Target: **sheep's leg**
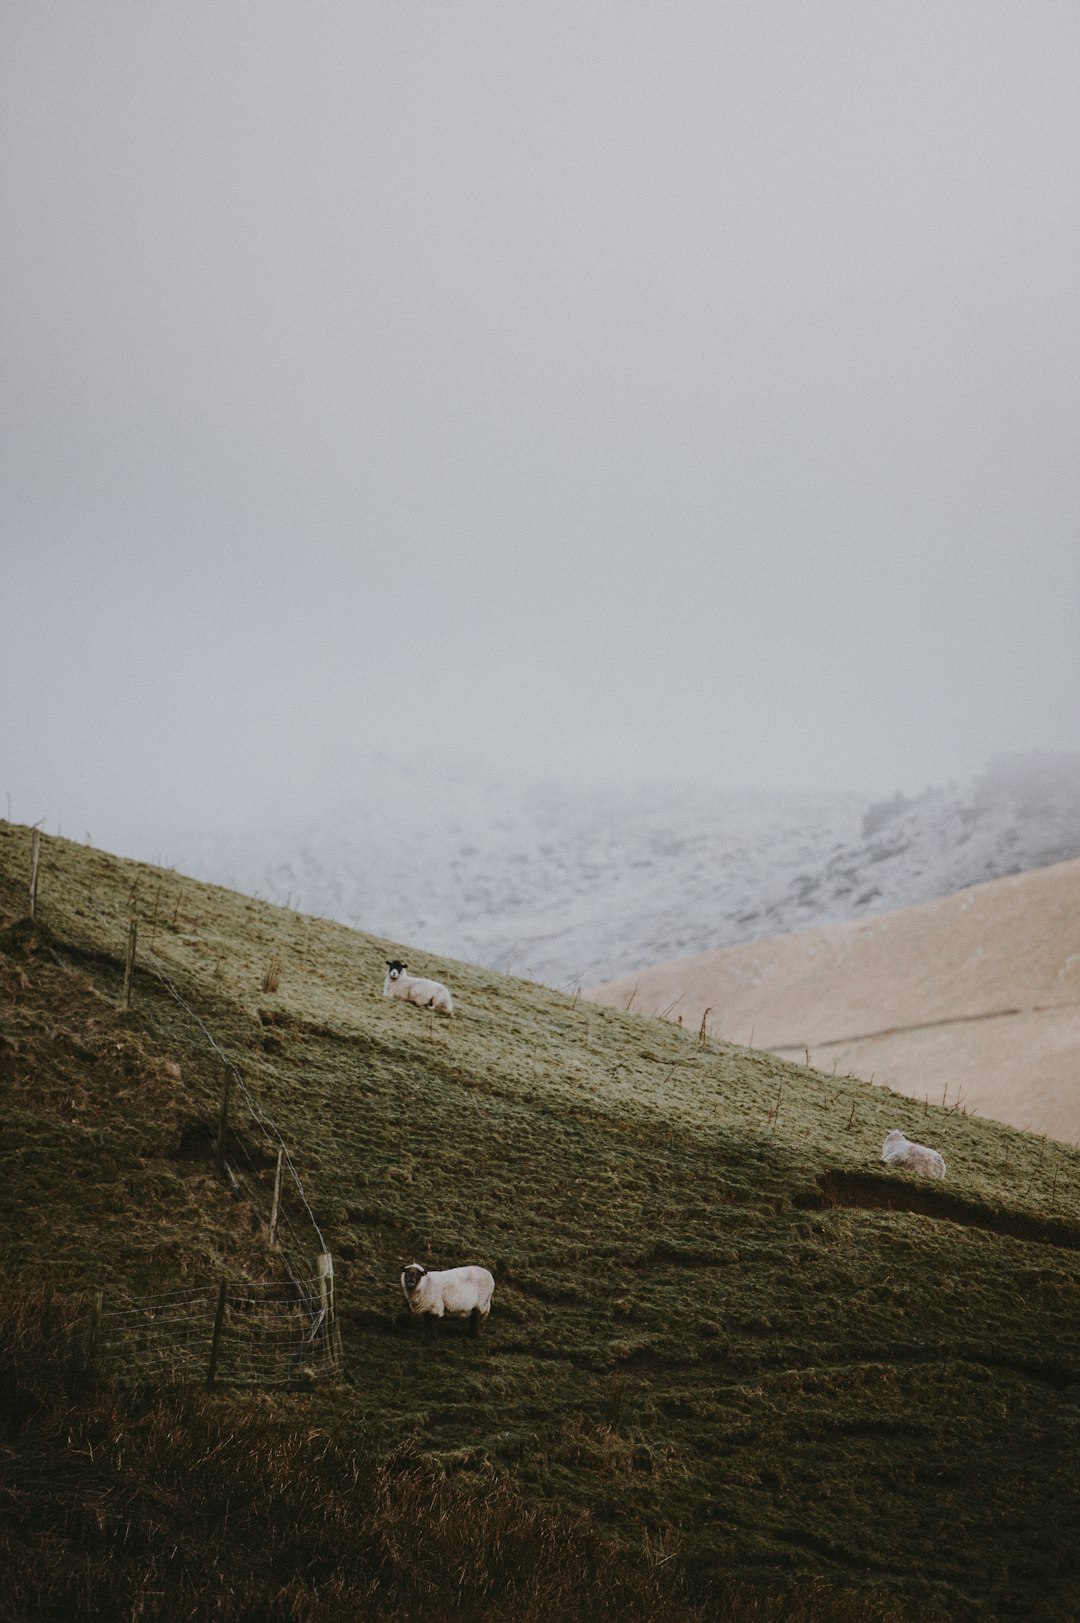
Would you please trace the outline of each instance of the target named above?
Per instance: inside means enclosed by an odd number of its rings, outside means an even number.
[[[470,1314],[469,1331],[469,1335],[474,1337],[478,1336],[486,1323],[488,1314],[482,1312],[479,1307],[474,1307]]]
[[[428,1341],[435,1339],[438,1333],[438,1317],[432,1313],[424,1314],[425,1336]]]

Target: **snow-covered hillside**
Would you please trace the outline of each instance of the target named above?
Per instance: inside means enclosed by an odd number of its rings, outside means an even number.
[[[980,881],[1080,856],[1080,757],[998,757],[974,784],[868,806],[850,794],[765,796],[656,784],[637,791],[492,781],[464,770],[436,771],[380,759],[369,764],[363,793],[350,803],[290,825],[175,841],[167,858],[187,873],[355,925],[396,941],[562,986],[594,983],[674,957],[913,904]]]

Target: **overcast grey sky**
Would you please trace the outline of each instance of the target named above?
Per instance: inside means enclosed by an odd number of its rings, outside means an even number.
[[[881,0],[432,3],[134,4],[7,0],[1,22],[3,404],[0,785],[17,816],[116,841],[133,825],[213,822],[347,785],[366,749],[381,747],[543,773],[883,791],[970,776],[995,748],[1080,748],[1080,9],[1073,0]]]

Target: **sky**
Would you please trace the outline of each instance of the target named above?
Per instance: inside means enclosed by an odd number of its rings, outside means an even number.
[[[971,777],[995,750],[1080,748],[1080,9],[1070,0],[745,0],[459,0],[140,4],[7,0],[0,25],[0,812],[120,846],[158,827],[213,827],[358,787],[371,750],[550,778],[886,793]]]

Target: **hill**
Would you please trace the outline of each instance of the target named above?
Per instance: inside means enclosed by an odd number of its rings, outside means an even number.
[[[429,955],[57,839],[43,842],[36,922],[24,923],[31,831],[0,823],[0,912],[3,924],[4,1202],[6,1444],[0,1474],[7,1524],[3,1616],[288,1617],[529,1616],[875,1620],[1074,1617],[1080,1604],[1072,1540],[1080,1504],[1080,1154],[1041,1139],[626,1013]],[[275,1273],[253,1202],[274,1174],[253,1152],[243,1199],[215,1179],[211,1123],[231,1066],[246,1091],[232,1113],[227,1158],[238,1166],[269,1119],[290,1150],[311,1213],[288,1193],[293,1250],[325,1244],[335,1259],[345,1379],[272,1389],[175,1390],[107,1357],[89,1388],[74,1376],[47,1332],[81,1291],[104,1288],[107,1305]],[[487,1263],[498,1281],[486,1337],[425,1339],[404,1311],[397,1275],[410,1260]],[[393,955],[453,986],[459,1017],[447,1022],[381,996],[383,960]],[[893,1124],[942,1148],[951,1176],[933,1188],[878,1166],[881,1140]],[[118,1010],[130,916],[139,926],[133,1005]]]
[[[962,1102],[967,1110],[1074,1143],[1080,1140],[1080,862],[1074,861],[983,884],[921,906],[677,961],[611,982],[590,995],[620,1007],[626,1003],[698,1026],[707,1007],[716,1033],[794,1058],[809,1053],[825,1068],[854,1073],[920,1099]]]
[[[734,793],[678,784],[626,789],[491,780],[476,773],[377,759],[362,764],[362,792],[301,818],[166,842],[167,859],[187,873],[398,939],[425,942],[429,949],[572,990],[680,956],[912,905],[996,877],[1080,857],[1080,757],[1032,755],[995,758],[974,783],[868,805],[855,795]],[[163,847],[156,838],[139,855],[159,857]]]

